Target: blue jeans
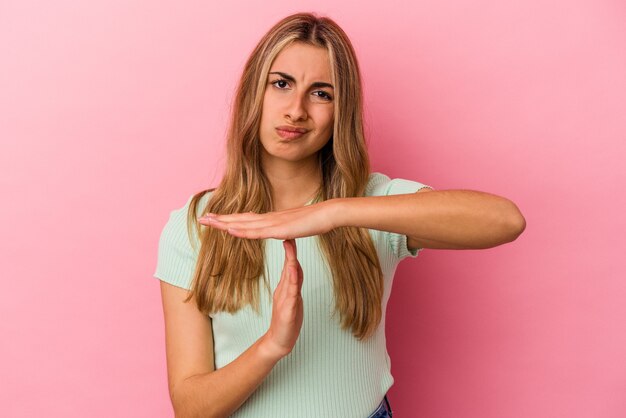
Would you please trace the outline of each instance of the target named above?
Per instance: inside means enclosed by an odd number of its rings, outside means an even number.
[[[386,395],[385,395],[383,400],[375,411],[370,415],[366,418],[389,418],[393,416],[392,410]]]

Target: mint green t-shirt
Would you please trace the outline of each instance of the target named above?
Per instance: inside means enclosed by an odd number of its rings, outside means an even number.
[[[400,261],[408,257],[415,258],[421,249],[408,250],[406,235],[369,229],[384,275],[384,292],[382,302],[382,319],[374,335],[364,341],[358,341],[349,330],[342,330],[338,322],[338,316],[331,318],[334,302],[331,272],[317,244],[317,237],[296,238],[298,257],[304,276],[302,291],[304,318],[300,335],[291,353],[279,361],[257,389],[231,417],[269,417],[345,417],[366,418],[375,410],[393,383],[390,360],[386,347],[385,330],[386,305],[390,295],[395,271]],[[234,314],[222,312],[212,315],[215,366],[218,370],[236,359],[267,331],[271,322],[272,300],[264,285],[260,284],[260,316],[249,305]],[[198,239],[194,232],[195,252],[191,245],[186,225],[191,196],[182,208],[173,210],[160,235],[157,265],[153,277],[189,290],[197,259]],[[414,193],[428,185],[414,181],[397,178],[391,179],[382,173],[371,173],[364,196],[379,196]],[[265,261],[272,294],[279,281],[284,263],[284,250],[281,239],[265,239]],[[206,193],[199,202],[197,216],[204,207],[211,193]]]

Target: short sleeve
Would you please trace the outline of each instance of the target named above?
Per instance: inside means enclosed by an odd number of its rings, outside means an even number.
[[[427,185],[416,181],[399,178],[392,179],[381,173],[371,173],[365,196],[383,196],[414,193],[423,188],[428,188],[433,189],[433,187]],[[409,250],[407,244],[408,239],[406,235],[387,231],[383,231],[382,236],[386,240],[391,252],[398,262],[407,257],[415,258],[423,248],[413,249]]]
[[[162,230],[159,240],[156,270],[153,275],[153,277],[174,285],[188,290],[191,289],[192,274],[193,274],[197,260],[197,250],[193,249],[187,229],[187,215],[191,199],[190,197],[184,207],[171,211],[169,218]]]

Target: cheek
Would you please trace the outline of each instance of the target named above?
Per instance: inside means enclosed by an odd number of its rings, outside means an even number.
[[[273,121],[271,109],[268,106],[264,105],[261,112],[260,124],[260,129],[264,131],[269,131],[273,126]]]
[[[314,109],[314,113],[310,114],[316,121],[317,126],[328,126],[328,125],[332,126],[334,118],[333,112],[326,109]]]
[[[332,132],[334,124],[334,118],[332,114],[329,116],[328,117],[326,123],[327,129]]]
[[[263,101],[261,107],[261,115],[262,119],[266,117],[271,111],[272,105],[272,101],[267,91],[264,95]]]

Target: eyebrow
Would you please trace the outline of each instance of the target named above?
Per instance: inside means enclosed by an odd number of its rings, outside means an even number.
[[[321,87],[326,87],[330,88],[334,90],[334,87],[330,84],[325,82],[321,82],[317,81],[319,82],[313,82],[310,87],[316,88]],[[296,81],[294,77],[288,74],[281,72],[271,72],[268,74],[277,74],[290,81],[294,83],[296,83]]]

